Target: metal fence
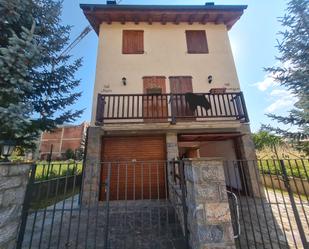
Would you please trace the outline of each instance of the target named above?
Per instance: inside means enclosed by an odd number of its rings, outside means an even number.
[[[190,235],[186,227],[186,193],[183,161],[147,161],[143,162],[131,161],[129,162],[106,162],[96,165],[90,165],[92,172],[87,172],[95,178],[87,191],[100,190],[95,192],[95,199],[100,201],[90,202],[84,190],[82,194],[82,179],[83,169],[81,163],[62,163],[38,164],[33,166],[25,200],[17,248],[38,249],[61,248],[90,249],[102,248],[106,249],[119,248],[188,248],[188,239]],[[308,248],[309,232],[309,177],[309,160],[259,160],[257,161],[224,161],[225,175],[236,247],[240,249],[245,248],[283,249],[292,248]]]
[[[270,248],[274,249],[278,248],[282,249],[291,248],[308,248],[309,234],[309,225],[308,221],[309,211],[309,181],[308,176],[309,168],[309,164],[308,160],[260,160],[256,161],[225,161],[225,172],[228,190],[236,196],[236,201],[230,201],[230,207],[237,248]]]
[[[146,162],[107,162],[97,165],[91,165],[92,173],[97,172],[96,166],[101,169],[101,173],[94,176],[96,178],[88,189],[90,192],[100,184],[99,189],[95,195],[96,201],[90,202],[86,193],[82,191],[82,169],[80,164],[39,164],[33,166],[26,196],[17,248],[54,249],[72,248],[79,249],[91,249],[102,248],[106,249],[119,248],[186,248],[185,238],[174,207],[168,198],[167,181],[167,161],[148,161]]]

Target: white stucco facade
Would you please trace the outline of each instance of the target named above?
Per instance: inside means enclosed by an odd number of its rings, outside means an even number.
[[[212,88],[227,88],[227,91],[239,91],[240,88],[226,26],[223,24],[216,25],[211,23],[204,25],[196,23],[190,25],[187,23],[181,23],[177,25],[170,23],[163,25],[160,23],[154,23],[150,25],[147,23],[140,23],[137,25],[133,23],[127,23],[123,25],[120,23],[114,23],[110,24],[102,23],[100,27],[95,86],[94,89],[92,113],[92,124],[94,123],[97,97],[98,93],[108,94],[131,93],[143,93],[143,76],[166,76],[166,93],[170,92],[168,76],[192,76],[193,92],[207,92]],[[123,30],[144,30],[144,54],[122,54],[122,34]],[[209,54],[191,54],[187,53],[187,48],[185,30],[205,30],[207,38]],[[208,80],[209,75],[213,75],[213,82],[209,85]],[[121,83],[124,76],[127,80],[127,86]]]

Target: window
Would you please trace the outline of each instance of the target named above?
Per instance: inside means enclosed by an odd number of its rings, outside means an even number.
[[[201,53],[208,53],[208,46],[206,36],[206,32],[203,30],[189,30],[191,31],[186,31],[186,37],[188,53],[196,54]]]
[[[143,34],[144,32],[140,30],[124,30],[123,33],[123,42],[122,53],[125,54],[143,54],[144,52],[144,47]]]

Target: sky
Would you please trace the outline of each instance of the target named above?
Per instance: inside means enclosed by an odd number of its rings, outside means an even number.
[[[241,88],[244,94],[249,115],[251,128],[253,132],[257,132],[262,124],[270,124],[277,125],[264,114],[271,113],[283,115],[287,113],[292,107],[296,100],[287,90],[276,84],[264,70],[264,68],[276,65],[278,62],[274,59],[278,54],[276,47],[277,41],[281,37],[277,34],[282,28],[277,18],[283,16],[286,8],[286,0],[214,0],[215,4],[249,5],[240,19],[229,32],[230,40]],[[93,30],[70,52],[76,58],[83,57],[83,65],[79,70],[76,77],[81,79],[80,91],[82,91],[82,96],[73,108],[85,109],[84,113],[81,118],[75,121],[76,124],[86,121],[90,121],[93,89],[95,77],[95,73],[98,38]],[[88,25],[88,23],[79,6],[80,3],[105,3],[105,0],[64,0],[62,18],[62,22],[73,26],[71,34],[72,40],[77,37],[82,30]],[[202,5],[207,1],[199,0],[172,0],[168,1],[158,0],[122,0],[120,4],[176,4]]]

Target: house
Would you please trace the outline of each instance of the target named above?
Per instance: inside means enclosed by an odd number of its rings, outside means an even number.
[[[65,158],[65,154],[68,149],[72,150],[74,152],[79,149],[84,147],[84,143],[86,132],[88,125],[87,121],[79,125],[65,125],[59,126],[51,132],[43,132],[40,137],[39,146],[39,158],[45,160],[47,159],[52,151],[52,159],[61,159]]]
[[[93,165],[110,162],[166,161],[179,158],[214,157],[221,157],[226,160],[250,160],[256,158],[250,130],[249,120],[243,93],[241,91],[229,39],[228,32],[242,15],[247,6],[239,5],[215,5],[209,2],[202,6],[188,5],[181,6],[159,5],[118,5],[113,1],[108,1],[107,4],[80,4],[83,12],[98,36],[98,45],[96,75],[93,97],[92,118],[88,133],[86,167],[86,174],[93,170]],[[125,167],[118,172],[118,177],[112,173],[111,188],[116,190],[111,193],[111,199],[132,198],[136,183],[132,184],[133,178],[129,170],[126,174],[129,179],[125,188],[119,188],[119,174],[125,174]],[[152,167],[149,175],[156,175],[155,181],[159,183],[157,193],[164,189],[165,175],[161,168]],[[107,169],[103,166],[100,182],[104,183],[107,176]],[[106,191],[105,185],[101,183],[99,191],[102,200]],[[195,103],[197,108],[191,108],[188,96],[193,96],[193,107]],[[133,197],[135,198],[152,198],[150,194],[145,194]],[[228,185],[233,185],[235,179],[231,179]],[[140,173],[136,178],[144,178]],[[152,181],[150,176],[146,182]],[[200,103],[198,98],[206,103]],[[129,192],[125,196],[124,191]]]

